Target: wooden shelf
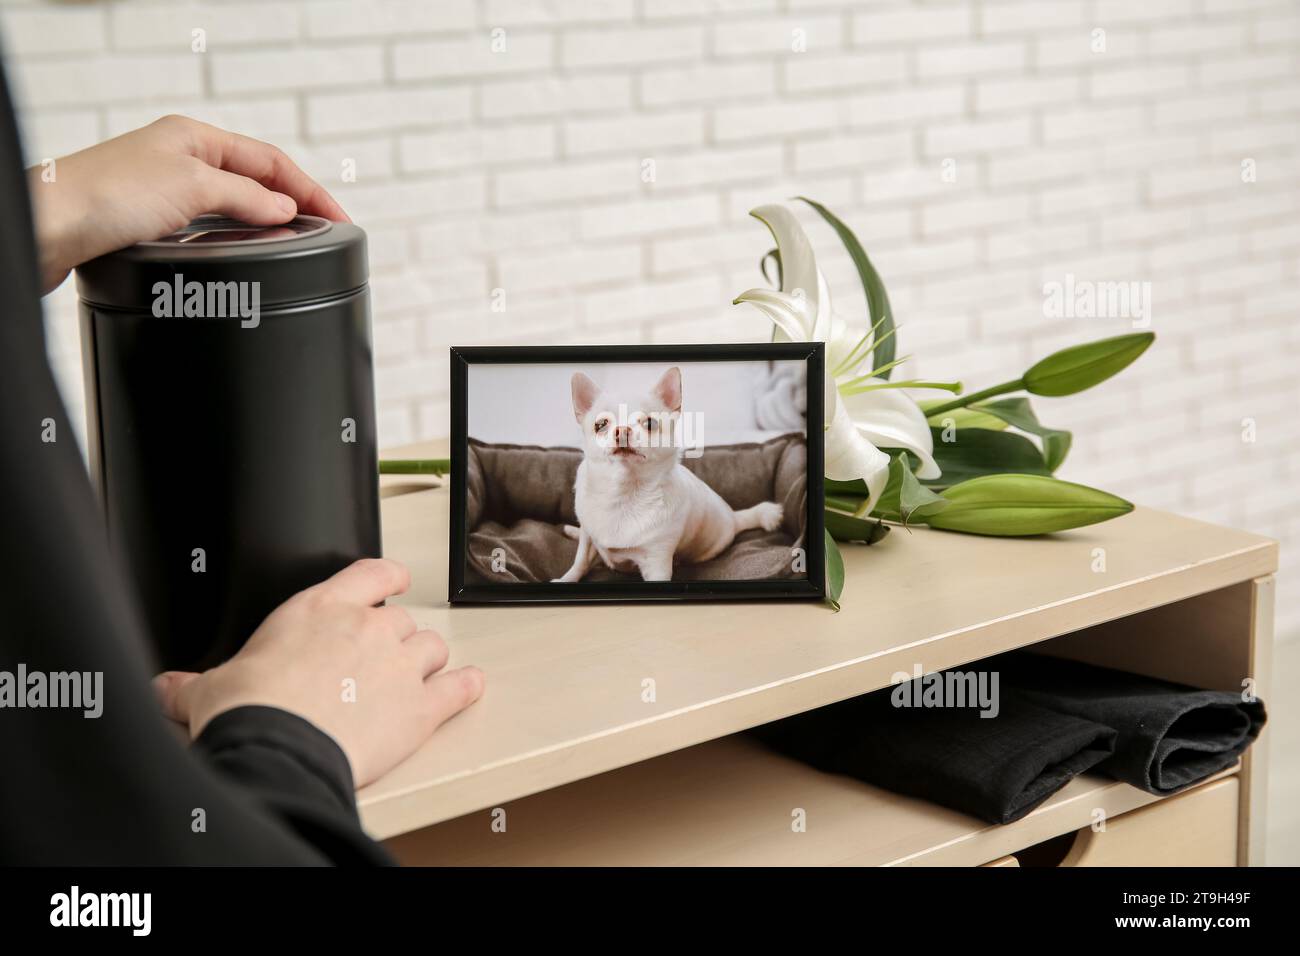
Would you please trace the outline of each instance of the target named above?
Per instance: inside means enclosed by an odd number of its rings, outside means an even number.
[[[837,775],[825,774],[774,753],[745,736],[731,736],[551,790],[505,806],[505,832],[494,832],[492,811],[484,810],[388,841],[400,862],[437,862],[441,865],[869,865],[873,866],[980,865],[1052,837],[1089,827],[1098,809],[1109,819],[1160,799],[1128,785],[1090,774],[1078,777],[1031,814],[1013,824],[998,827],[927,802],[901,796]],[[792,812],[803,809],[806,831],[794,832]]]
[[[1277,568],[1277,544],[1265,538],[1146,509],[1097,527],[1036,539],[991,539],[923,530],[897,531],[879,546],[845,548],[848,583],[841,613],[807,603],[683,604],[451,608],[446,604],[448,499],[446,486],[383,499],[385,552],[412,567],[412,590],[400,600],[422,626],[439,629],[450,645],[452,666],[474,662],[488,674],[485,698],[441,729],[416,755],[358,795],[364,826],[378,838],[390,837],[740,731],[771,720],[886,686],[896,672],[951,667],[1270,574]],[[401,449],[400,456],[438,455],[438,446]],[[1092,571],[1098,547],[1106,548],[1106,572]],[[645,699],[645,681],[653,681],[654,700]]]

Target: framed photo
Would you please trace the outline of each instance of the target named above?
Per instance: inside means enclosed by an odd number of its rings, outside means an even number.
[[[803,342],[736,345],[452,348],[452,448],[449,597],[452,603],[693,599],[822,598],[825,592],[823,500],[823,343]]]

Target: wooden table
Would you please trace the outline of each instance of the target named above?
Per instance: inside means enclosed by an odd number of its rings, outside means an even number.
[[[677,604],[452,608],[447,605],[448,490],[425,479],[386,478],[383,509],[385,553],[411,566],[413,587],[402,599],[421,626],[439,629],[450,645],[452,665],[475,663],[488,675],[485,698],[442,729],[410,759],[358,795],[364,826],[407,862],[520,863],[987,863],[1043,840],[1087,827],[1094,811],[1122,815],[1156,800],[1135,788],[1099,777],[1082,776],[1023,821],[1003,827],[792,763],[734,735],[743,729],[890,685],[894,673],[950,668],[1023,646],[1207,687],[1238,690],[1248,677],[1267,701],[1276,543],[1263,537],[1143,508],[1103,525],[1036,539],[992,539],[919,529],[897,530],[881,545],[844,547],[847,582],[840,613],[809,603]],[[1234,863],[1261,863],[1266,732],[1233,776]],[[445,455],[445,444],[397,449],[391,457]],[[808,832],[791,832],[792,807],[808,811]]]

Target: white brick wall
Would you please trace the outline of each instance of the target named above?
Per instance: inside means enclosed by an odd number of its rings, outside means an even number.
[[[0,0],[0,24],[32,160],[68,152],[176,110],[280,143],[330,186],[371,236],[380,426],[387,445],[446,431],[446,346],[479,342],[653,342],[761,338],[760,318],[726,303],[759,280],[755,264],[770,242],[746,213],[755,204],[799,193],[823,199],[858,230],[888,281],[915,375],[961,378],[973,387],[1014,375],[1052,348],[1129,329],[1126,320],[1045,319],[1041,283],[1072,273],[1079,279],[1152,281],[1156,348],[1120,378],[1092,394],[1038,404],[1047,422],[1077,429],[1065,475],[1159,506],[1277,536],[1284,543],[1278,631],[1300,638],[1300,509],[1300,322],[1300,6],[1292,0],[274,0],[123,0],[108,4]],[[82,399],[71,283],[49,297],[50,348],[76,415]],[[809,221],[840,304],[851,315],[863,310],[851,267],[821,223]],[[192,29],[207,30],[207,53],[190,52]],[[506,290],[507,311],[488,310],[494,288]],[[340,183],[344,159],[356,161],[357,183]],[[1254,159],[1258,181],[1242,183],[1241,162]],[[1255,419],[1258,441],[1241,441],[1244,418]],[[956,181],[940,176],[946,160],[955,161]],[[654,182],[643,181],[644,160],[654,159]]]

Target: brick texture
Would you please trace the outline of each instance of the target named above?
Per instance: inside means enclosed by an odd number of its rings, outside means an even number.
[[[448,410],[446,349],[450,344],[704,341],[763,338],[762,319],[728,301],[760,280],[756,266],[770,239],[746,212],[759,203],[802,193],[825,201],[857,230],[886,278],[901,323],[899,342],[913,376],[959,378],[973,388],[1019,374],[1037,357],[1071,342],[1129,331],[1130,318],[1047,318],[1042,285],[1051,281],[1150,282],[1156,346],[1137,366],[1091,394],[1038,402],[1041,418],[1077,432],[1063,475],[1152,505],[1272,535],[1283,541],[1278,634],[1299,639],[1300,440],[1300,8],[1291,0],[778,0],[287,0],[86,4],[0,0],[8,69],[21,94],[29,161],[61,155],[174,110],[277,141],[332,189],[370,235],[381,441],[390,445],[445,432]],[[75,418],[82,401],[73,286],[68,282],[47,299],[49,346]],[[845,316],[862,318],[862,297],[849,261],[820,222],[806,220]],[[193,30],[204,30],[206,51],[192,52]],[[498,288],[507,308],[491,309]]]

